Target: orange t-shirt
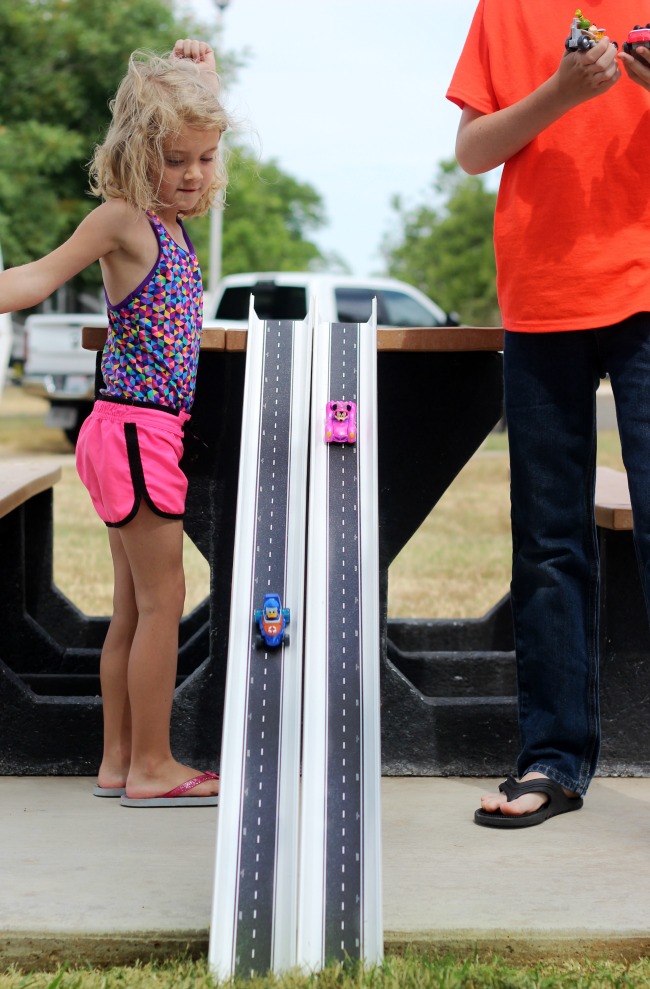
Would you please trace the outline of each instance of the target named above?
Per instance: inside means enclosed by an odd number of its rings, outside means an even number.
[[[587,329],[610,325],[640,311],[650,311],[650,94],[624,75],[608,92],[571,110],[504,164],[495,214],[495,243],[498,291],[504,326],[512,331],[535,332]],[[570,3],[547,0],[536,7],[523,0],[480,0],[464,47],[446,96],[462,108],[466,105],[487,114],[516,103],[556,72],[576,8]],[[582,11],[621,46],[641,15],[639,0],[591,0]]]

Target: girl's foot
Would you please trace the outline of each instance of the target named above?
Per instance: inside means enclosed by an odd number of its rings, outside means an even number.
[[[126,792],[129,798],[141,799],[159,797],[166,794],[192,779],[202,775],[204,771],[199,770],[178,763],[174,759],[144,771],[132,764],[126,782]],[[219,781],[217,777],[205,781],[192,788],[192,796],[196,797],[213,796],[219,793]]]
[[[129,771],[129,764],[130,760],[126,760],[119,758],[114,759],[104,756],[98,772],[97,781],[97,785],[100,789],[105,790],[124,789]]]

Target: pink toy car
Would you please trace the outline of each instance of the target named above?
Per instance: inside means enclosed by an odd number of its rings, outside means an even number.
[[[637,49],[644,47],[650,49],[650,23],[644,27],[637,25],[629,34],[627,39],[623,45],[624,51],[632,55],[644,64],[648,64],[636,54]]]
[[[326,406],[325,442],[329,443],[333,442],[342,443],[355,443],[357,438],[356,431],[356,402],[330,401]]]

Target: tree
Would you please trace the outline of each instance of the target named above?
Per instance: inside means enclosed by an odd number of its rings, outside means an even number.
[[[169,0],[87,0],[0,0],[0,35],[6,50],[0,63],[0,185],[0,232],[7,264],[20,264],[52,249],[73,231],[85,214],[97,203],[88,196],[86,164],[109,121],[108,100],[117,88],[132,50],[139,47],[168,51],[179,34],[179,25]],[[80,276],[79,282],[99,283],[97,270]]]
[[[251,270],[305,270],[320,260],[321,253],[318,247],[306,237],[309,232],[323,226],[325,219],[322,198],[310,184],[303,183],[281,171],[276,162],[259,163],[246,151],[238,149],[233,153],[229,167],[231,178],[227,195],[227,205],[224,220],[224,273]]]
[[[389,273],[415,285],[449,311],[457,311],[463,322],[470,324],[499,325],[501,320],[496,293],[496,271],[493,243],[493,223],[496,194],[487,190],[483,178],[465,175],[455,161],[441,162],[432,187],[436,202],[406,209],[397,196],[392,203],[398,217],[399,233],[384,242],[383,249]]]
[[[111,120],[108,103],[123,76],[130,53],[137,48],[168,52],[177,38],[195,32],[209,36],[207,29],[176,17],[171,0],[35,0],[0,0],[0,33],[4,48],[0,69],[0,237],[7,266],[22,264],[51,250],[71,234],[83,217],[98,204],[88,193],[87,163]],[[324,222],[322,201],[315,189],[283,173],[275,163],[256,164],[251,154],[235,148],[230,163],[231,182],[224,224],[224,271],[264,268],[305,268],[321,259],[319,249],[303,235]],[[207,260],[208,226],[206,219],[192,222],[191,233],[205,268]],[[98,266],[93,266],[73,280],[76,291],[100,289],[101,280]],[[221,76],[227,81],[237,69],[237,57],[223,54],[218,58]]]
[[[279,270],[320,270],[325,259],[319,248],[308,237],[310,232],[321,227],[326,222],[322,198],[310,184],[301,182],[281,170],[275,161],[260,162],[252,152],[241,146],[236,146],[226,153],[229,179],[223,218],[222,274],[250,271]],[[204,273],[208,271],[209,253],[209,217],[188,220],[190,235]]]

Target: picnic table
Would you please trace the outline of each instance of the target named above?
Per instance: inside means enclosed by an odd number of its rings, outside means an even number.
[[[422,714],[419,693],[389,657],[388,567],[498,421],[502,412],[502,332],[499,328],[445,327],[438,328],[378,329],[379,526],[382,696],[385,711],[411,709],[405,720]],[[224,700],[247,330],[204,329],[195,400],[190,428],[199,439],[189,447],[185,468],[189,480],[185,530],[211,566],[210,598],[182,620],[178,678],[172,725],[176,753],[187,763],[217,768]],[[93,772],[101,749],[101,710],[97,677],[99,650],[108,619],[91,619],[77,612],[74,621],[42,630],[50,643],[40,670],[13,683],[14,703],[26,727],[49,739],[40,756],[30,748],[27,760],[31,772]],[[384,715],[384,770],[400,771],[406,763],[415,771],[424,754],[431,765],[431,743],[424,752],[410,751],[402,716],[397,724]],[[106,337],[103,328],[89,327],[83,331],[84,348],[100,350]],[[58,599],[59,591],[53,586],[40,596]],[[29,694],[41,689],[49,693],[33,699]],[[11,764],[20,773],[18,753]],[[84,725],[82,739],[74,724]]]
[[[497,328],[444,327],[378,330],[377,363],[378,393],[381,713],[383,771],[388,774],[495,775],[510,770],[517,747],[515,670],[509,595],[480,619],[387,619],[389,566],[502,416],[502,330]],[[22,539],[32,550],[0,570],[0,621],[12,628],[0,647],[0,773],[94,773],[101,753],[101,705],[98,680],[99,653],[109,619],[83,616],[54,586],[51,569],[51,490],[31,499],[25,487],[27,509],[9,502],[4,524],[7,540]],[[184,762],[218,768],[225,685],[246,342],[246,330],[205,329],[191,427],[198,437],[185,467],[189,480],[185,530],[211,566],[209,597],[181,622],[178,681],[172,723],[175,751]],[[605,717],[612,730],[604,745],[605,766],[650,768],[645,725],[622,714],[629,707],[631,682],[636,690],[650,644],[633,557],[631,515],[620,502],[620,478],[611,514],[612,488],[599,473],[599,535],[604,566],[603,681],[607,687]],[[84,330],[84,347],[101,350],[106,332],[95,327]]]

